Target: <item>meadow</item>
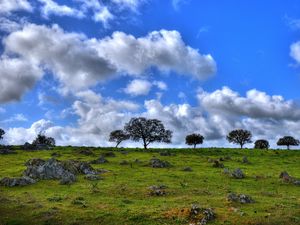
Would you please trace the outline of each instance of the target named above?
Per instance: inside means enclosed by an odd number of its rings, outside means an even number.
[[[290,175],[300,178],[300,151],[290,150],[268,150],[207,148],[191,149],[151,149],[147,150],[137,149],[91,148],[94,154],[86,156],[79,153],[84,147],[56,147],[52,150],[32,151],[17,150],[17,154],[0,155],[0,179],[4,177],[20,177],[25,168],[24,162],[33,158],[49,159],[55,151],[57,160],[66,160],[71,159],[83,161],[90,161],[95,159],[105,152],[113,151],[117,157],[107,157],[108,163],[92,165],[96,169],[104,169],[110,171],[100,175],[104,178],[98,181],[91,181],[79,176],[77,181],[70,185],[60,185],[57,180],[42,180],[34,184],[22,187],[0,187],[0,225],[35,224],[61,224],[146,225],[162,225],[189,224],[190,220],[189,213],[192,203],[207,208],[212,208],[216,215],[215,219],[207,224],[254,224],[259,225],[300,224],[300,186],[283,182],[278,175],[283,171],[287,171]],[[247,176],[243,179],[235,179],[224,174],[223,169],[213,167],[212,159],[219,159],[227,159],[222,162],[226,168],[232,169],[241,168]],[[256,202],[248,204],[234,203],[227,201],[227,195],[232,192],[250,195]],[[149,161],[153,156],[171,163],[171,168],[152,168],[148,165]],[[166,185],[166,195],[160,196],[149,195],[149,185]],[[175,153],[170,156],[161,156],[160,152],[166,152]],[[242,163],[243,156],[247,156],[249,163]],[[186,167],[190,167],[192,171],[182,171]],[[123,165],[119,164],[124,160],[128,162]]]

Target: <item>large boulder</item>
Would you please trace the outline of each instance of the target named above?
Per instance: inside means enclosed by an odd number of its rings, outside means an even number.
[[[11,178],[6,177],[0,180],[0,186],[14,187],[15,186],[24,186],[36,183],[37,182],[33,179],[29,177],[27,177],[23,176],[25,177]]]

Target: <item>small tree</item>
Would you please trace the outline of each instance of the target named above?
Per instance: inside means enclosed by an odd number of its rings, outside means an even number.
[[[241,129],[236,129],[238,130],[234,130],[229,133],[226,138],[231,143],[239,144],[242,149],[243,147],[243,145],[247,143],[251,143],[252,141],[251,142],[252,135],[250,131]]]
[[[290,148],[290,146],[298,146],[300,144],[299,140],[298,140],[291,136],[284,136],[284,137],[279,139],[277,143],[278,146],[287,146],[288,151]]]
[[[186,139],[186,144],[189,145],[193,145],[195,149],[197,144],[202,144],[204,139],[204,137],[202,135],[193,133],[194,134],[187,135],[185,141]]]
[[[33,140],[32,145],[44,144],[50,146],[55,146],[55,139],[51,137],[48,137],[43,134],[38,134],[38,135],[34,141]]]
[[[254,148],[257,149],[268,149],[269,147],[269,142],[267,140],[261,139],[260,140],[256,140],[255,143],[255,144]]]
[[[4,130],[0,128],[0,140],[4,138],[3,137],[5,133],[5,131]]]
[[[115,142],[117,143],[115,147],[117,148],[119,144],[123,141],[128,140],[130,137],[127,133],[122,130],[114,130],[116,131],[112,131],[110,134],[109,141],[111,142]]]
[[[150,143],[155,142],[160,142],[171,143],[172,133],[172,131],[168,130],[165,129],[163,123],[160,121],[156,119],[147,119],[143,117],[138,117],[140,118],[133,118],[126,124],[125,125],[124,129],[129,135],[131,140],[135,141],[139,141],[142,140],[143,142],[144,149],[147,149],[147,147]]]

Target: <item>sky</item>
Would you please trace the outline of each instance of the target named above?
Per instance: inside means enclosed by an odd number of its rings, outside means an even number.
[[[300,140],[300,96],[299,92],[300,78],[300,1],[258,0],[247,1],[231,0],[223,1],[211,0],[30,0],[0,0],[0,126],[6,133],[2,142],[6,144],[22,144],[32,141],[39,132],[55,138],[58,145],[113,146],[108,140],[109,133],[114,130],[121,129],[133,116],[160,119],[166,128],[173,131],[172,144],[154,143],[151,147],[185,147],[185,136],[192,133],[201,133],[205,138],[203,146],[235,147],[226,141],[226,136],[232,129],[246,129],[252,132],[253,140],[268,139],[272,147],[276,147],[277,139],[288,134]],[[128,141],[121,144],[122,147],[142,145]],[[253,143],[245,146],[253,147]]]

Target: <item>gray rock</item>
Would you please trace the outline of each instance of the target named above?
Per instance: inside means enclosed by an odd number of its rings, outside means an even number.
[[[60,182],[60,184],[64,185],[69,184],[71,184],[75,182],[76,180],[76,176],[73,174],[69,172],[65,172],[62,176]]]
[[[241,179],[245,178],[245,176],[243,172],[240,168],[235,169],[234,171],[232,171],[231,175],[232,177],[237,179]]]
[[[0,180],[0,186],[14,187],[15,186],[24,186],[36,183],[37,182],[33,179],[29,177],[27,177],[23,176],[25,177],[11,178],[6,177]]]
[[[214,220],[216,216],[214,212],[211,208],[203,208],[196,204],[194,204],[191,206],[190,213],[190,218],[194,221],[189,224],[194,225],[205,225],[210,221]],[[200,216],[201,219],[199,221],[199,215],[202,215],[202,217]]]
[[[220,160],[215,160],[213,164],[213,167],[218,168],[224,168],[224,164],[219,161]]]
[[[94,155],[93,151],[89,149],[83,149],[79,151],[79,154],[86,155],[87,156]]]
[[[102,178],[98,175],[88,174],[86,175],[85,175],[84,179],[92,181],[101,180]]]
[[[167,168],[171,167],[171,165],[168,161],[164,161],[156,158],[152,158],[150,161],[150,163],[149,163],[152,168]]]
[[[173,156],[176,154],[169,152],[171,151],[163,151],[165,152],[160,152],[160,156]]]
[[[98,159],[94,160],[93,160],[89,163],[94,164],[101,164],[108,163],[108,160],[103,157],[105,156],[100,156]]]
[[[0,149],[0,154],[2,155],[13,154],[17,154],[17,152],[13,150],[9,149]]]
[[[123,160],[118,164],[123,165],[129,165],[130,164],[127,160]]]
[[[229,193],[227,197],[227,200],[231,202],[236,202],[244,204],[254,203],[255,202],[252,198],[251,196],[243,194]]]
[[[185,167],[185,169],[184,167],[182,171],[188,172],[192,172],[193,171],[191,167]]]
[[[153,185],[148,188],[150,191],[150,195],[155,196],[162,196],[166,195],[166,191],[164,190],[168,187],[164,185]]]
[[[242,163],[247,164],[249,164],[249,160],[248,160],[247,156],[244,156],[242,160]]]
[[[110,151],[109,152],[105,152],[101,154],[103,157],[116,157],[115,153]]]

